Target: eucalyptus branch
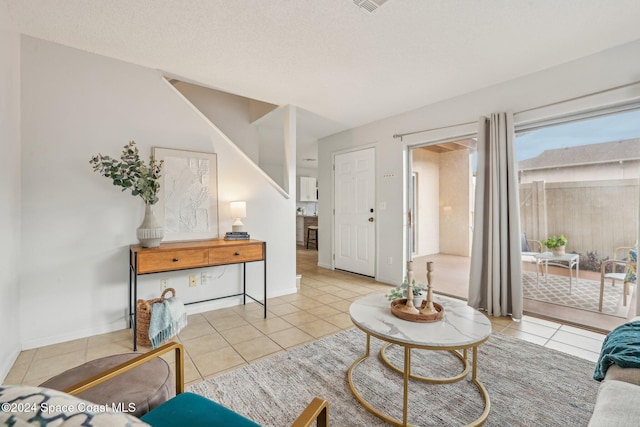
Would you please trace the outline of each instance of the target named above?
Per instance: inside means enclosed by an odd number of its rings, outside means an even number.
[[[100,154],[93,157],[89,162],[93,167],[93,170],[112,180],[113,185],[122,187],[122,192],[130,188],[132,196],[140,196],[146,203],[152,205],[158,202],[157,194],[160,188],[160,181],[163,165],[163,161],[158,162],[152,157],[150,157],[149,164],[145,164],[140,158],[138,149],[135,145],[135,141],[131,141],[125,145],[119,160]]]

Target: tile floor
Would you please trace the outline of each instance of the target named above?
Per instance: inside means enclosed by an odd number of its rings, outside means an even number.
[[[189,324],[175,339],[183,343],[186,350],[185,383],[189,385],[326,336],[353,327],[348,312],[351,302],[364,294],[388,292],[389,286],[364,277],[317,267],[317,251],[298,249],[297,272],[303,276],[299,293],[268,299],[268,319],[263,318],[262,306],[255,304],[222,309],[189,316]],[[114,332],[24,351],[23,350],[3,383],[37,385],[57,374],[92,359],[131,351],[131,331],[126,329]],[[526,317],[520,322],[514,322],[507,318],[491,318],[494,330],[596,362],[604,335],[570,326],[532,317]],[[166,358],[172,364],[173,354]]]

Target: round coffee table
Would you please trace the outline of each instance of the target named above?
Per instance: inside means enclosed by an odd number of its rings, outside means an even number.
[[[472,348],[472,380],[482,395],[484,402],[484,410],[480,417],[469,425],[482,425],[487,418],[490,410],[490,401],[487,391],[477,377],[477,348],[489,338],[492,329],[490,321],[485,315],[461,302],[436,298],[436,301],[444,307],[444,316],[440,321],[423,323],[403,320],[393,315],[390,310],[390,302],[381,294],[365,296],[350,305],[350,314],[353,324],[367,334],[365,354],[356,359],[348,371],[348,381],[353,394],[367,410],[386,421],[394,425],[406,426],[408,413],[408,387],[409,379],[438,384],[457,382],[466,377],[470,369],[470,363],[467,357],[467,350]],[[367,402],[356,389],[353,379],[353,371],[361,362],[369,357],[371,335],[387,343],[380,349],[380,356],[384,363],[395,371],[403,374],[404,385],[403,404],[403,421],[398,420],[380,411]],[[417,349],[449,351],[460,359],[463,365],[462,373],[449,378],[429,378],[411,374],[411,352],[413,348]],[[385,351],[390,344],[395,344],[404,348],[404,369],[394,366],[386,356]]]

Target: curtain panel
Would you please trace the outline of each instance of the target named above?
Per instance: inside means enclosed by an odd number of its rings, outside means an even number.
[[[486,310],[489,315],[496,316],[510,315],[517,320],[522,318],[523,304],[518,183],[514,149],[515,138],[512,113],[493,113],[489,118],[480,117],[478,129],[476,189],[475,195],[474,222],[470,275],[468,305],[481,310]]]

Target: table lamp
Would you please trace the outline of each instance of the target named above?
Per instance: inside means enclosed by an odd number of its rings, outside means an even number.
[[[234,201],[230,203],[231,217],[235,218],[235,222],[232,225],[232,232],[240,232],[244,231],[244,225],[240,219],[246,217],[246,201]]]

